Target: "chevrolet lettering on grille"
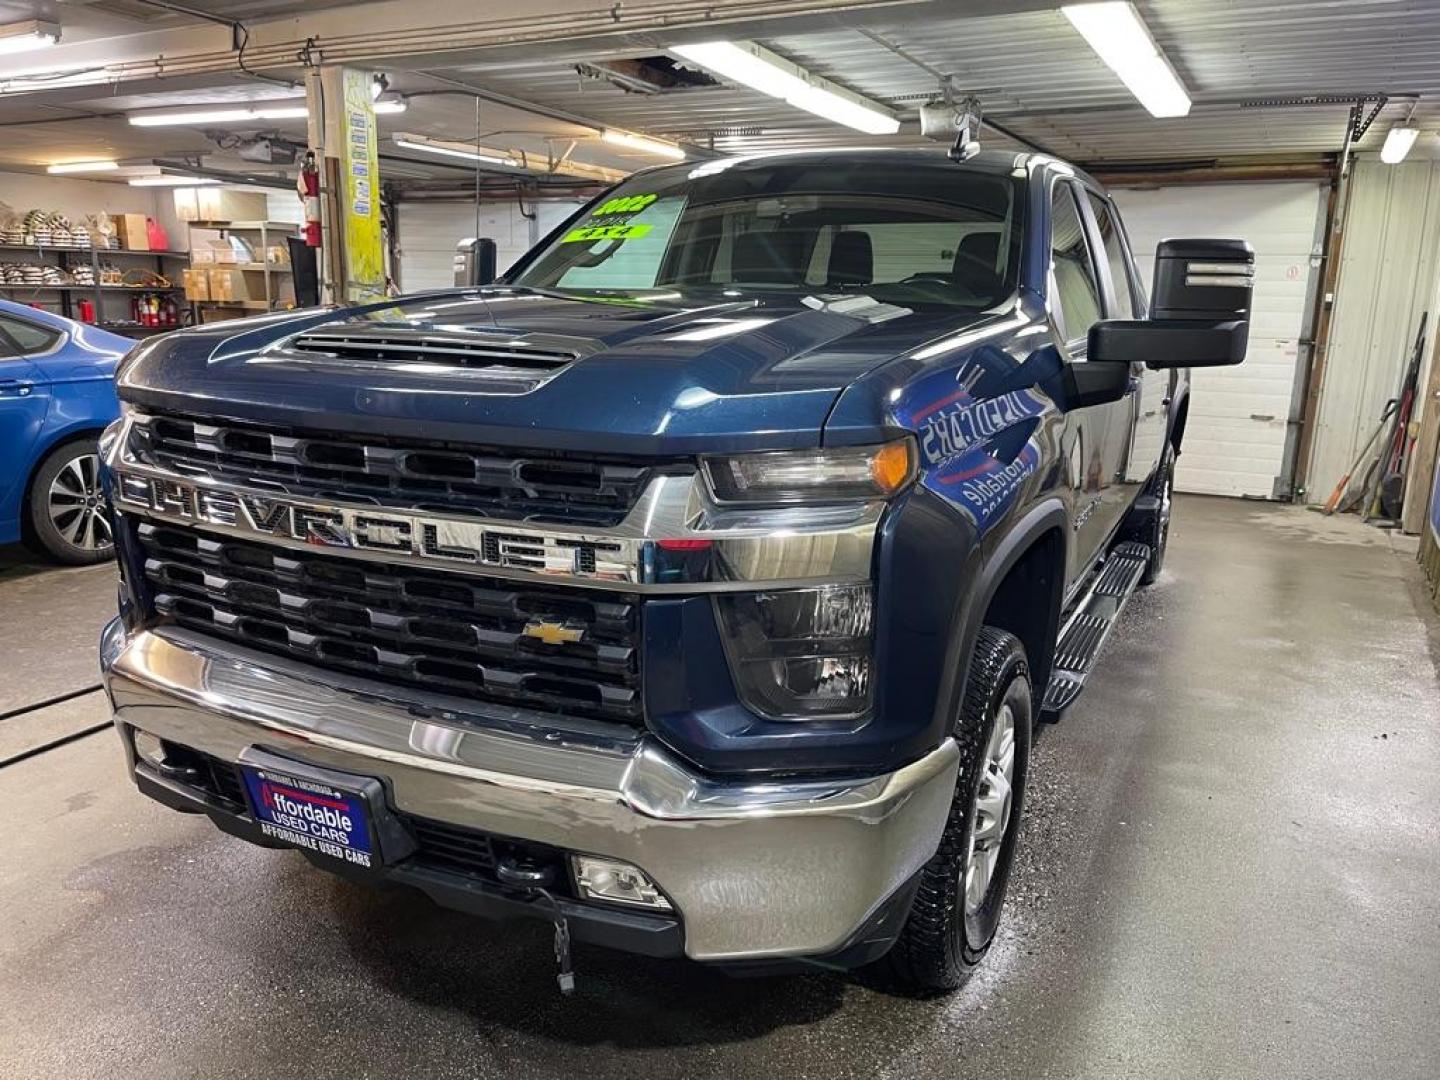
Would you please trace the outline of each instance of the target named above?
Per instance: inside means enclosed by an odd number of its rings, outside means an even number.
[[[139,508],[153,516],[200,524],[223,531],[273,538],[314,547],[400,555],[416,561],[453,565],[466,564],[616,582],[636,582],[639,562],[631,544],[602,539],[552,534],[523,528],[497,528],[490,524],[422,514],[399,513],[379,508],[341,506],[213,487],[121,471],[117,473],[117,500],[122,507]]]

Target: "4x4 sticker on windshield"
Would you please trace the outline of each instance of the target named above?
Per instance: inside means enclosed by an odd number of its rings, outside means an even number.
[[[649,223],[630,224],[628,219],[652,204],[659,196],[653,193],[613,198],[604,203],[591,214],[590,223],[571,230],[562,238],[561,243],[636,239],[648,234],[653,229]]]

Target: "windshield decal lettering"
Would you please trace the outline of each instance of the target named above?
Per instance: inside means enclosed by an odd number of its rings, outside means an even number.
[[[561,243],[588,242],[607,240],[621,241],[643,237],[653,230],[650,224],[631,224],[628,219],[647,208],[658,198],[658,194],[651,193],[613,198],[605,202],[592,213],[588,223],[571,230],[561,239]]]

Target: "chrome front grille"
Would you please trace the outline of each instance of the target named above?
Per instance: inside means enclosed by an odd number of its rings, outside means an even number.
[[[283,429],[222,421],[208,422],[156,415],[136,418],[128,449],[138,461],[186,476],[215,479],[256,491],[379,505],[391,510],[425,511],[514,521],[605,527],[622,522],[657,469],[652,460],[603,455],[583,455]]]
[[[629,595],[511,583],[284,549],[250,541],[215,537],[197,530],[143,522],[136,526],[154,615],[183,627],[330,669],[356,672],[382,681],[550,713],[591,717],[637,726],[643,722],[640,661],[641,608],[638,599]]]

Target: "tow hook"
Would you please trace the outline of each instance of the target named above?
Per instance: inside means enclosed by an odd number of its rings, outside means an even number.
[[[554,947],[558,969],[557,980],[561,993],[568,996],[574,992],[576,983],[570,946],[571,939],[568,923],[549,887],[554,886],[554,868],[536,865],[511,857],[501,858],[496,867],[496,875],[503,885],[544,898],[550,905],[555,934]]]

